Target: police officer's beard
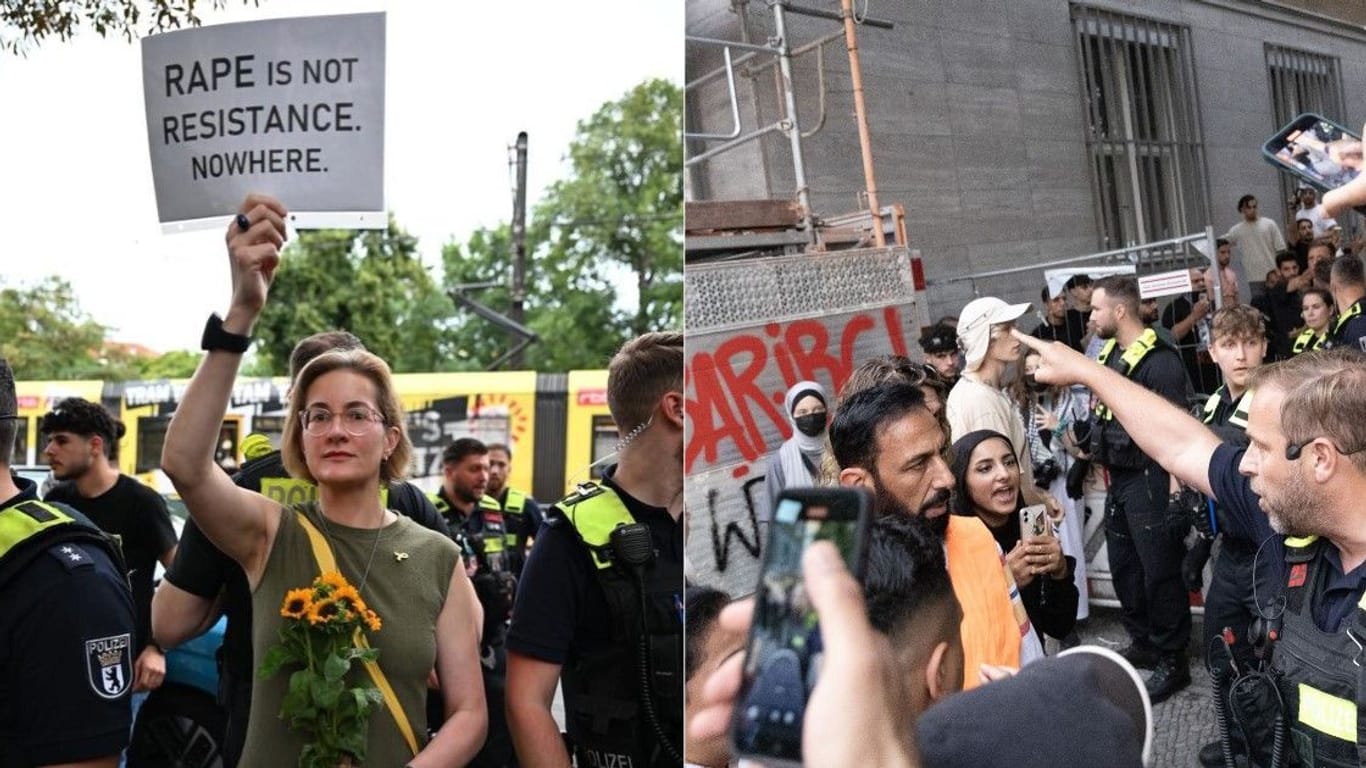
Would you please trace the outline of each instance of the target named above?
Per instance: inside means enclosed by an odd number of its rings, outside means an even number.
[[[924,509],[947,503],[951,493],[946,489],[938,489],[922,504],[920,510],[913,510],[885,488],[874,475],[874,510],[877,517],[902,516],[906,517],[919,516],[924,517]],[[925,519],[930,529],[942,539],[946,534],[948,523],[948,513]]]
[[[1279,485],[1275,497],[1263,496],[1263,504],[1266,509],[1271,528],[1277,533],[1288,536],[1299,537],[1325,534],[1322,523],[1323,515],[1323,505],[1321,499],[1317,497],[1305,477],[1304,471],[1297,467],[1289,473],[1287,480]]]

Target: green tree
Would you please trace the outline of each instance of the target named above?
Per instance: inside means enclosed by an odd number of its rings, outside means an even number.
[[[151,358],[144,358],[136,361],[137,373],[136,378],[145,379],[171,379],[188,378],[192,376],[203,356],[202,352],[183,350],[176,350]]]
[[[589,273],[598,281],[612,278],[610,265],[629,269],[639,300],[628,330],[630,336],[667,327],[679,328],[682,322],[683,209],[682,186],[682,93],[676,85],[664,79],[653,79],[636,86],[621,99],[604,105],[589,119],[579,123],[575,141],[569,147],[572,176],[552,185],[538,209],[540,227],[547,227],[548,260],[578,274]]]
[[[99,357],[106,329],[81,309],[69,282],[57,276],[50,276],[29,288],[7,287],[0,289],[0,354],[8,360],[17,378],[33,380],[64,380],[102,377],[105,369]]]
[[[130,42],[135,38],[141,25],[145,35],[200,24],[195,5],[202,7],[206,4],[195,0],[39,0],[7,0],[0,4],[0,50],[12,53],[24,53],[28,48],[54,36],[63,41],[69,40],[83,27],[88,27],[101,36],[120,35]],[[215,9],[226,7],[227,0],[213,0],[208,4]],[[258,0],[251,0],[252,5],[259,5]]]
[[[291,347],[301,338],[324,330],[341,329],[356,333],[371,351],[385,359],[395,372],[442,370],[440,363],[454,354],[450,325],[451,307],[416,254],[417,240],[398,226],[391,214],[388,229],[375,231],[319,230],[302,232],[284,251],[270,291],[270,299],[255,328],[260,362],[253,373],[286,374]]]
[[[615,350],[629,337],[650,330],[682,327],[682,213],[681,92],[669,81],[650,80],[636,87],[621,99],[604,105],[580,126],[569,151],[570,177],[551,185],[533,212],[527,234],[525,322],[540,338],[524,354],[526,368],[555,371],[604,367]],[[507,223],[477,230],[462,244],[448,244],[443,250],[444,283],[447,289],[463,284],[494,283],[495,287],[469,293],[473,298],[505,314],[511,305],[512,243]],[[483,369],[517,341],[489,323],[462,310],[465,320],[456,334],[463,367]],[[635,312],[627,314],[616,301],[621,283],[630,281],[640,299]]]

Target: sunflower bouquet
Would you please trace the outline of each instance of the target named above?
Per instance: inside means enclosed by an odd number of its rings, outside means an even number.
[[[307,742],[297,761],[298,768],[327,768],[362,763],[366,756],[369,716],[383,701],[382,693],[365,679],[359,685],[348,684],[347,677],[356,662],[375,661],[379,652],[356,641],[363,631],[378,632],[382,625],[381,618],[368,608],[358,592],[338,571],[327,571],[308,587],[288,590],[279,612],[285,620],[279,632],[280,641],[269,650],[257,674],[263,678],[273,677],[287,667],[293,667],[279,715],[292,730],[303,735]]]

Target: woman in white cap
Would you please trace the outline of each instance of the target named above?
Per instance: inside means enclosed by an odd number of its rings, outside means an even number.
[[[824,437],[828,422],[826,393],[819,383],[812,381],[800,381],[787,391],[784,402],[785,411],[793,427],[793,436],[782,444],[779,450],[770,457],[765,483],[770,506],[785,487],[810,487],[816,485],[827,443]]]
[[[995,297],[982,297],[968,303],[959,315],[958,337],[965,356],[965,366],[962,375],[949,394],[946,410],[951,442],[977,430],[992,430],[1007,436],[1017,452],[1024,479],[1022,490],[1028,504],[1047,504],[1051,515],[1060,523],[1063,509],[1053,497],[1035,486],[1031,462],[1027,454],[1024,419],[1012,399],[1004,390],[1008,368],[1019,360],[1021,345],[1009,334],[1016,320],[1029,310],[1030,303],[1010,305]]]

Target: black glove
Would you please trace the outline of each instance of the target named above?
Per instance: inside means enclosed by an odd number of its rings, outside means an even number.
[[[1166,514],[1166,522],[1170,531],[1177,537],[1183,537],[1190,527],[1194,526],[1201,537],[1207,539],[1213,538],[1206,501],[1204,496],[1195,490],[1182,486],[1180,490],[1170,496]]]
[[[1192,592],[1199,592],[1203,585],[1203,569],[1209,559],[1213,540],[1202,537],[1194,542],[1183,559],[1181,570],[1183,582],[1188,590]]]

